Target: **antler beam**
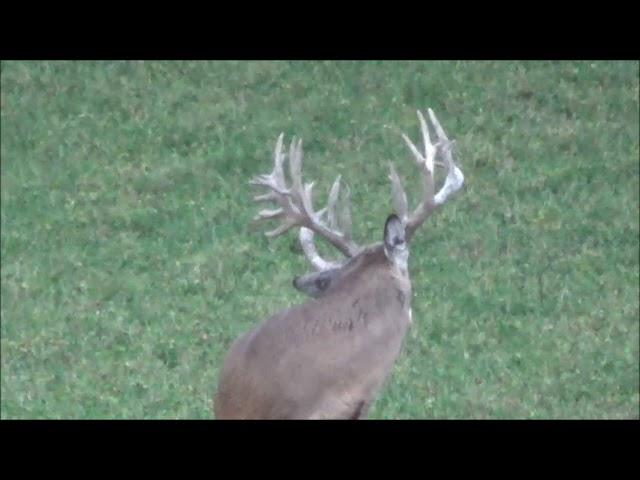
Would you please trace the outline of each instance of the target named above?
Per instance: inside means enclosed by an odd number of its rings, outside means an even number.
[[[416,162],[422,174],[423,184],[423,196],[421,201],[413,212],[409,216],[406,196],[400,180],[392,164],[390,164],[390,177],[392,188],[392,194],[396,211],[406,224],[406,235],[409,240],[413,234],[432,213],[436,207],[443,204],[456,192],[461,188],[464,182],[464,176],[459,168],[454,164],[452,148],[454,142],[450,141],[433,111],[429,107],[428,114],[438,139],[434,145],[431,140],[426,120],[420,111],[417,112],[422,134],[424,149],[424,154],[420,151],[403,132],[402,137],[412,153]],[[438,192],[434,194],[434,173],[435,165],[440,163],[434,161],[438,152],[444,157],[444,165],[447,169],[447,174],[444,185]]]

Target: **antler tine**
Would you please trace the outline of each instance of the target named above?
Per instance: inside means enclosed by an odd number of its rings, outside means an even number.
[[[406,234],[409,239],[418,227],[430,216],[436,206],[442,205],[450,196],[461,188],[464,181],[464,177],[460,169],[454,163],[452,151],[452,144],[434,113],[429,107],[428,113],[438,140],[434,145],[431,140],[426,120],[419,110],[417,114],[420,124],[424,147],[424,156],[403,132],[402,137],[412,153],[416,162],[421,169],[423,181],[423,196],[422,200],[413,212],[407,218]],[[444,156],[444,164],[447,169],[447,175],[443,187],[435,194],[434,173],[435,165],[444,165],[440,162],[435,162],[435,158],[438,151]],[[402,197],[404,191],[396,174],[393,170],[390,175],[395,203],[400,205],[402,210]]]
[[[426,169],[433,174],[434,170],[434,161],[437,149],[436,146],[431,143],[431,141],[427,124],[422,114],[418,109],[417,114],[419,118],[423,140],[424,152],[425,150],[424,160]]]
[[[445,132],[437,118],[431,108],[428,108],[428,113],[431,121],[433,125],[439,140],[439,142],[450,142]],[[422,116],[419,111],[419,114],[424,123],[424,119]]]
[[[285,186],[285,180],[284,173],[282,165],[284,160],[283,144],[284,132],[282,132],[279,136],[277,140],[275,149],[274,154],[274,170],[273,174],[278,185]]]
[[[352,242],[352,220],[350,208],[350,190],[348,186],[344,189],[344,193],[342,202],[339,202],[339,208],[337,214],[337,221],[340,228],[343,233],[346,240]]]
[[[394,203],[394,210],[401,220],[406,223],[408,216],[408,204],[406,195],[400,179],[396,171],[392,162],[389,162],[390,171],[389,178],[391,182],[393,203]]]
[[[290,195],[290,191],[286,187],[282,164],[284,160],[284,153],[282,150],[282,146],[284,133],[281,133],[277,139],[276,146],[274,153],[274,169],[270,174],[266,175],[265,174],[256,176],[248,182],[252,185],[265,186],[273,191],[266,194],[260,195],[254,197],[254,201],[270,201],[274,200],[280,203],[284,197]]]
[[[424,156],[411,141],[406,134],[402,133],[402,136],[408,146],[414,155],[416,163],[422,168],[426,168],[427,172],[433,174],[434,166],[434,161],[437,151],[437,147],[431,143],[429,132],[425,119],[421,112],[417,110],[417,114],[420,122],[424,148]]]
[[[338,175],[331,188],[328,199],[327,206],[320,210],[316,214],[320,222],[325,215],[330,229],[341,233],[343,237],[347,242],[351,242],[351,218],[349,206],[349,192],[348,188],[344,190],[344,196],[340,202],[340,185],[341,175]],[[324,260],[317,252],[314,241],[314,231],[303,227],[300,231],[299,237],[302,248],[307,258],[316,270],[322,271],[338,267],[342,264],[332,261]]]
[[[338,199],[340,191],[340,185],[341,175],[338,175],[331,188],[326,209],[327,217],[328,224],[330,228],[335,229],[339,229],[338,225],[338,221],[336,213],[336,206]]]
[[[350,210],[350,192],[347,186],[343,191],[342,199],[340,202],[341,175],[338,175],[330,191],[327,206],[322,210],[326,210],[328,224],[330,228],[341,232],[345,239],[350,240],[352,224]]]
[[[461,188],[464,182],[464,176],[461,170],[455,164],[453,158],[453,147],[456,141],[450,141],[432,109],[429,107],[428,112],[429,116],[438,137],[438,144],[444,158],[444,164],[447,169],[447,174],[444,185],[434,196],[434,204],[437,206],[445,203],[450,196]]]
[[[295,135],[292,139],[289,150],[289,167],[292,186],[292,190],[296,203],[301,204],[302,182],[301,176],[302,160],[301,139],[297,143]]]
[[[282,223],[275,229],[264,234],[270,237],[275,237],[284,233],[294,227],[301,227],[301,242],[306,255],[316,268],[323,268],[337,265],[332,262],[326,262],[318,255],[313,242],[313,233],[319,234],[349,258],[358,251],[358,247],[351,241],[350,229],[346,229],[345,234],[339,231],[339,227],[350,226],[350,216],[342,214],[336,216],[335,212],[337,199],[339,192],[339,177],[331,192],[328,206],[318,212],[314,212],[312,197],[314,182],[303,184],[302,179],[302,140],[293,138],[289,148],[289,168],[291,180],[291,187],[287,188],[283,168],[284,154],[282,146],[283,142],[283,134],[279,135],[274,153],[274,169],[269,175],[258,175],[251,180],[250,184],[266,187],[271,191],[267,193],[255,196],[254,201],[272,201],[278,204],[279,208],[261,210],[256,217],[257,220],[282,218]],[[321,218],[325,214],[329,215],[329,226],[325,225]],[[349,221],[343,221],[348,217]]]
[[[434,204],[437,206],[444,204],[450,196],[459,190],[462,186],[464,182],[464,176],[461,170],[454,164],[452,150],[455,142],[448,142],[443,148],[443,155],[445,159],[445,163],[447,170],[447,175],[443,186],[434,197]]]
[[[285,233],[297,225],[295,222],[289,220],[285,220],[285,222],[280,225],[273,230],[264,233],[269,238],[274,238],[281,235]]]

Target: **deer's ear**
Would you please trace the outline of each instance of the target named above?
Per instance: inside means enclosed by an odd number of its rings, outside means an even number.
[[[311,273],[297,277],[293,280],[293,284],[296,289],[312,297],[317,298],[323,295],[328,290],[332,283],[339,273],[339,269],[332,269],[324,271]]]
[[[397,215],[393,214],[387,218],[384,230],[384,247],[385,253],[388,259],[401,267],[406,268],[406,265],[408,257],[408,247],[406,241],[405,228],[403,223]]]

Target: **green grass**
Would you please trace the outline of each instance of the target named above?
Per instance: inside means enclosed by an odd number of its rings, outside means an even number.
[[[305,138],[305,179],[316,179],[316,205],[321,205],[337,172],[351,187],[355,238],[362,243],[380,240],[384,219],[391,210],[386,161],[393,158],[413,206],[421,191],[414,164],[397,131],[419,140],[415,109],[433,108],[449,134],[456,139],[467,186],[421,229],[410,246],[414,322],[394,372],[371,412],[372,418],[639,418],[639,119],[638,62],[1,62],[1,418],[211,418],[211,398],[223,356],[234,338],[277,310],[304,299],[289,285],[293,276],[308,271],[293,234],[269,242],[250,221],[256,211],[247,182],[252,175],[269,171],[275,138],[280,132]]]

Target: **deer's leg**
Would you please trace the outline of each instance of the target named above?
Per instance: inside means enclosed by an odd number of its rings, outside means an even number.
[[[349,419],[352,420],[362,420],[367,418],[369,407],[370,409],[370,401],[363,400],[357,404],[356,408],[352,415]]]
[[[304,416],[309,419],[331,419],[354,420],[365,418],[369,408],[370,402],[366,400],[348,395],[336,396],[333,395],[324,399],[314,407],[310,413]]]

